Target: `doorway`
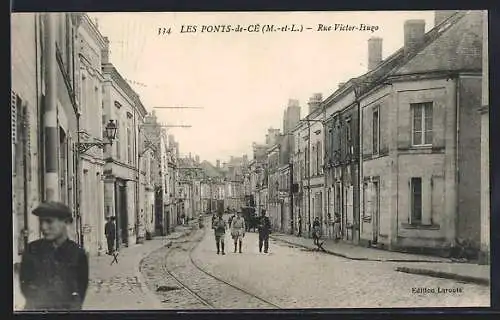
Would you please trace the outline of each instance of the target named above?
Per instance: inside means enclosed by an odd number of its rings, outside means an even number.
[[[118,224],[119,229],[120,243],[128,247],[128,223],[127,200],[127,189],[125,185],[118,184],[117,217],[119,221]]]
[[[379,182],[378,180],[374,180],[372,185],[373,189],[373,225],[372,240],[372,244],[377,244],[378,240],[378,236],[380,228],[380,223],[379,198]]]

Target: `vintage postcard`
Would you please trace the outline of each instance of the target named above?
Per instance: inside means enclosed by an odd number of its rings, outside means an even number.
[[[487,11],[439,11],[209,12],[101,13],[11,13],[12,88],[11,97],[14,310],[150,310],[443,307],[490,307],[490,222]]]

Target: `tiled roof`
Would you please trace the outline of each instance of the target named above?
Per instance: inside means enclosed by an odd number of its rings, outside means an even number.
[[[481,70],[482,64],[482,15],[480,11],[471,11],[461,18],[450,22],[450,26],[445,30],[435,39],[419,52],[409,61],[403,66],[394,72],[395,75],[428,72],[440,70],[452,71],[461,70]],[[446,21],[437,28],[446,26]]]
[[[382,83],[390,76],[412,73],[441,70],[456,70],[481,68],[481,37],[477,37],[478,31],[481,32],[481,11],[459,11],[445,20],[425,34],[424,41],[417,49],[409,53],[405,53],[404,46],[385,59],[374,69],[358,77],[349,80],[324,101],[324,107],[328,107],[335,98],[357,84],[360,95],[367,92],[377,85]]]

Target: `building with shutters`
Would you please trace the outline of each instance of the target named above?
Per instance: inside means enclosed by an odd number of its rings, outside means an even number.
[[[113,64],[109,62],[109,44],[107,43],[102,55],[104,81],[103,86],[103,124],[111,120],[115,121],[117,128],[116,137],[112,145],[105,145],[104,150],[105,165],[104,170],[104,194],[105,216],[116,216],[117,236],[117,247],[128,246],[142,242],[145,236],[143,225],[141,218],[142,203],[139,198],[141,179],[139,151],[143,149],[140,145],[139,132],[147,112],[139,97],[123,78]]]
[[[13,13],[11,19],[11,65],[12,71],[11,104],[12,162],[13,258],[14,265],[20,261],[20,256],[28,242],[40,238],[38,220],[30,213],[39,203],[46,200],[59,201],[68,205],[73,211],[75,222],[69,232],[70,238],[78,241],[76,194],[77,182],[75,172],[76,153],[73,146],[77,139],[77,116],[79,109],[76,98],[75,63],[77,51],[75,44],[76,32],[80,15],[69,13]]]
[[[436,12],[435,26],[426,33],[424,20],[409,20],[404,25],[404,46],[385,60],[369,59],[371,71],[351,82],[356,89],[355,102],[361,110],[362,172],[362,184],[360,230],[360,240],[365,243],[391,249],[448,252],[453,248],[462,247],[478,251],[480,240],[481,167],[480,156],[480,116],[475,106],[481,105],[482,38],[482,13],[477,11],[459,12]],[[382,48],[369,44],[369,57],[381,57],[380,52],[370,52]]]
[[[77,71],[78,89],[76,93],[79,102],[81,113],[79,120],[80,142],[86,142],[103,141],[103,131],[106,124],[98,120],[103,119],[103,88],[102,84],[104,79],[101,66],[102,62],[101,55],[106,46],[106,40],[101,34],[96,25],[87,14],[82,14],[77,34],[78,58]],[[104,206],[104,183],[103,171],[104,165],[103,150],[97,147],[93,147],[81,153],[79,169],[80,173],[80,208],[84,247],[90,254],[100,254],[106,251],[106,240],[104,234],[105,217]]]
[[[297,187],[292,191],[294,192],[293,197],[294,214],[297,218],[294,221],[294,228],[297,234],[304,235],[308,234],[309,219],[307,207],[308,203],[307,197],[308,193],[306,188],[308,182],[307,171],[308,163],[307,153],[308,141],[308,127],[307,122],[299,122],[291,131],[294,142],[292,159],[293,171],[293,180]]]

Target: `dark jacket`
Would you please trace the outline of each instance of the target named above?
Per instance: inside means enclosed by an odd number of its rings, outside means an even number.
[[[320,227],[320,225],[321,225],[319,220],[314,220],[313,225],[313,227]]]
[[[270,234],[271,230],[271,226],[270,219],[266,216],[262,217],[260,217],[258,230],[260,234]]]
[[[116,227],[114,222],[107,222],[105,225],[105,234],[106,238],[113,239],[117,238],[116,237]]]
[[[21,290],[26,300],[25,310],[77,310],[81,309],[87,290],[89,278],[89,270],[88,259],[85,251],[74,242],[70,240],[66,241],[57,248],[49,241],[42,239],[28,243],[27,249],[23,255],[20,270],[20,280]]]

